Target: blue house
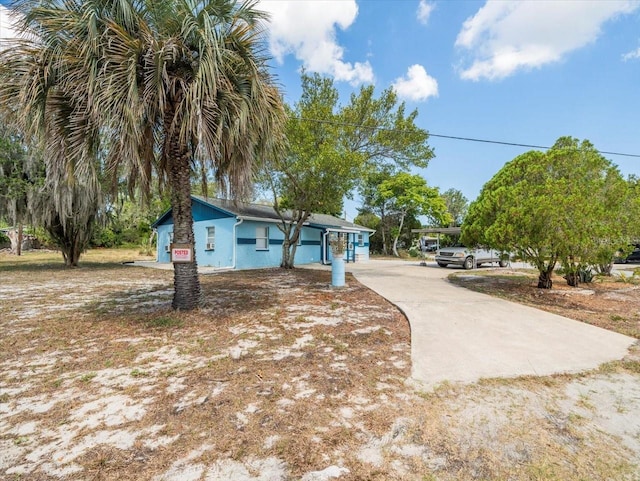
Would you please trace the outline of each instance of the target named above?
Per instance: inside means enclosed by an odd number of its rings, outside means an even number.
[[[281,264],[284,233],[277,227],[283,223],[272,206],[244,203],[193,195],[192,200],[192,208],[194,224],[195,254],[198,265],[230,269],[244,269],[277,267]],[[369,260],[369,237],[374,231],[339,218],[323,214],[313,214],[303,226],[296,250],[295,265],[314,263],[330,263],[332,258],[329,240],[330,233],[339,233],[347,237],[347,248],[344,255],[345,260],[349,262]],[[173,221],[171,209],[162,215],[153,225],[157,232],[157,262],[162,263],[170,263],[170,246],[173,241]]]

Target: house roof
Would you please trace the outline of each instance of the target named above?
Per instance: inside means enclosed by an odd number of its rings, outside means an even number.
[[[248,203],[237,201],[207,197],[196,195],[191,195],[195,200],[223,211],[240,218],[270,222],[282,222],[273,206]],[[315,227],[326,228],[336,230],[345,230],[375,232],[374,230],[327,214],[312,214],[305,224]],[[171,214],[171,209],[162,215],[154,224],[154,227],[158,225]],[[285,219],[292,220],[292,214],[289,210],[284,212]]]

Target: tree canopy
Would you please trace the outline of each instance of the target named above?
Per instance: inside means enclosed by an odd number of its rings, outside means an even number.
[[[239,195],[252,185],[256,163],[281,142],[284,117],[280,94],[268,70],[263,41],[265,14],[255,9],[255,3],[230,0],[170,0],[154,2],[99,0],[94,1],[22,0],[14,4],[23,17],[21,30],[28,33],[0,54],[0,107],[20,128],[28,141],[40,140],[43,146],[48,180],[62,220],[75,207],[90,206],[90,202],[73,203],[79,192],[85,200],[98,191],[99,169],[124,178],[148,192],[154,168],[170,192],[176,243],[194,245],[190,194],[192,172],[210,170],[231,196]],[[174,309],[192,309],[198,305],[200,289],[195,262],[174,265]],[[83,186],[80,191],[70,188],[75,184]]]
[[[444,200],[451,218],[449,227],[456,227],[461,226],[466,215],[469,206],[469,202],[462,192],[453,188],[451,188],[441,194]]]
[[[478,198],[471,204],[463,226],[461,240],[468,245],[483,245],[515,254],[536,266],[539,271],[538,287],[551,288],[553,270],[558,262],[562,263],[570,283],[576,281],[575,275],[580,266],[601,262],[602,251],[626,244],[628,240],[624,212],[628,196],[627,184],[615,166],[601,155],[590,142],[562,136],[548,152],[531,151],[517,157],[505,165],[483,188]]]
[[[437,188],[429,187],[423,177],[404,172],[400,172],[378,184],[378,197],[381,203],[387,203],[387,211],[392,210],[399,218],[399,225],[394,230],[393,253],[398,258],[398,241],[407,217],[427,216],[436,224],[446,223],[450,222],[451,218],[444,200],[440,195]]]
[[[392,251],[395,256],[399,256],[398,247],[399,238],[404,237],[411,240],[411,232],[404,232],[409,223],[413,226],[420,216],[427,216],[433,224],[450,223],[451,217],[447,210],[446,203],[436,187],[430,187],[422,176],[414,175],[404,171],[394,173],[390,170],[380,170],[376,172],[370,172],[365,184],[361,190],[363,194],[363,207],[360,215],[367,213],[374,214],[379,220],[376,231],[380,233],[382,245],[382,252],[387,253]]]
[[[271,192],[282,221],[280,228],[284,234],[282,267],[293,267],[296,247],[301,227],[312,213],[340,214],[343,208],[343,201],[358,185],[362,185],[367,174],[382,168],[393,169],[411,166],[426,166],[433,153],[427,143],[428,133],[414,124],[417,111],[406,114],[405,106],[390,88],[377,97],[373,86],[366,86],[351,95],[348,105],[340,105],[338,92],[332,79],[315,74],[302,73],[302,97],[289,110],[286,129],[287,147],[281,155],[273,157],[263,170],[262,182]]]

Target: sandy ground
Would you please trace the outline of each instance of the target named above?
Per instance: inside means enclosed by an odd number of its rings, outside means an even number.
[[[204,307],[196,313],[171,313],[171,275],[137,268],[82,269],[71,275],[63,271],[16,271],[0,290],[0,479],[32,480],[147,479],[157,481],[236,480],[240,481],[394,479],[640,479],[640,362],[637,355],[584,375],[485,381],[469,386],[444,384],[429,392],[417,392],[403,382],[410,372],[409,328],[399,312],[349,277],[347,289],[330,289],[325,272],[228,273],[203,278],[203,290],[210,294]]]

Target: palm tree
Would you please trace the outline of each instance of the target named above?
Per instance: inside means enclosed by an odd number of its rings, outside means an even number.
[[[281,96],[267,68],[263,30],[265,14],[255,9],[256,1],[219,0],[16,0],[12,7],[22,15],[22,37],[0,55],[0,100],[29,138],[41,138],[46,149],[47,167],[58,172],[64,170],[67,182],[77,178],[94,178],[85,174],[94,169],[98,151],[106,151],[100,165],[114,175],[127,175],[132,187],[139,186],[148,193],[153,168],[170,191],[175,243],[194,244],[190,192],[192,171],[213,170],[224,191],[234,197],[242,194],[251,185],[255,163],[281,142],[284,118]],[[174,309],[192,309],[198,305],[200,289],[196,263],[174,264]]]

